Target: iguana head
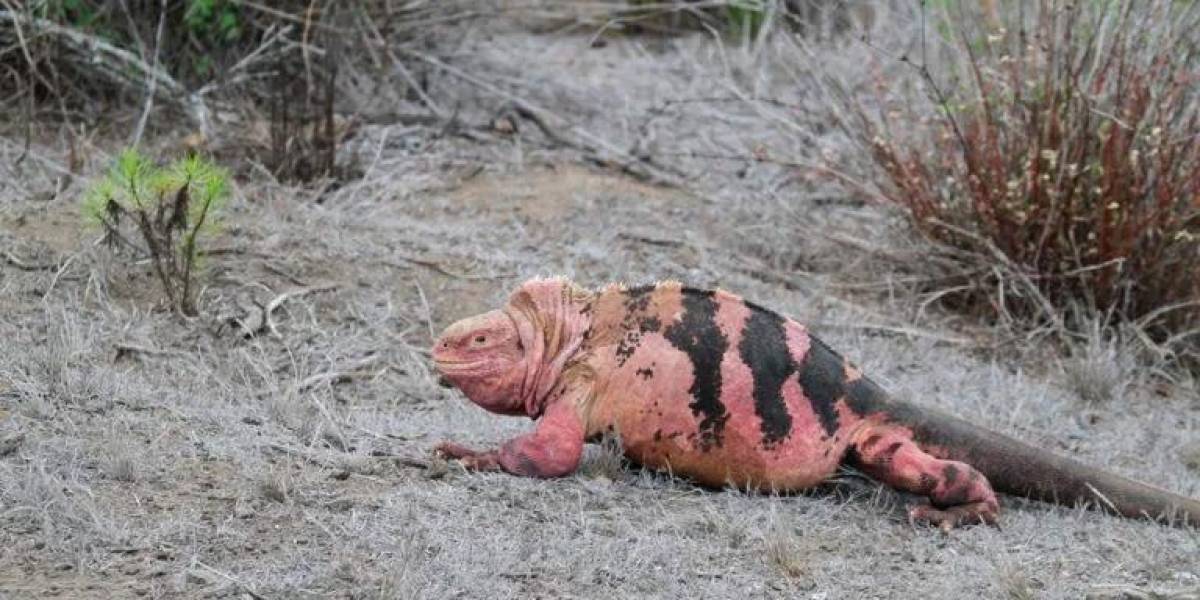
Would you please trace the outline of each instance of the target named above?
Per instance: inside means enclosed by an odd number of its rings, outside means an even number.
[[[494,310],[458,321],[447,328],[435,343],[432,354],[437,369],[449,382],[459,389],[473,402],[493,412],[504,414],[520,414],[524,412],[520,391],[528,369],[526,352],[520,338],[517,325],[504,310]]]
[[[563,279],[535,279],[522,284],[510,297],[505,307],[458,321],[447,328],[434,344],[433,357],[438,371],[473,402],[490,411],[501,414],[539,416],[566,362],[580,346],[589,320],[583,307],[590,298],[589,294]]]

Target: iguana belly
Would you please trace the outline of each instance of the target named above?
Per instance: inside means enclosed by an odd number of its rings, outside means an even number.
[[[657,428],[650,433],[634,418],[620,424],[620,430],[632,432],[621,437],[626,456],[638,464],[679,475],[709,486],[732,486],[743,489],[790,491],[805,489],[818,484],[833,475],[847,447],[845,442],[826,442],[816,439],[795,441],[772,449],[764,449],[753,434],[743,435],[733,430],[723,439],[720,446],[705,446],[697,441],[694,433],[682,428]]]

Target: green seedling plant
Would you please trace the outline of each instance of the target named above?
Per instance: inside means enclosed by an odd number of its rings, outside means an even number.
[[[124,247],[139,255],[149,257],[169,303],[173,309],[187,316],[198,315],[196,301],[197,287],[195,282],[202,242],[213,232],[219,221],[220,210],[230,194],[229,174],[199,155],[188,156],[165,166],[158,165],[132,148],[122,153],[109,173],[90,188],[83,200],[84,216],[103,229],[106,245],[111,248]]]
[[[765,23],[767,15],[767,3],[763,0],[736,0],[729,3],[725,8],[726,24],[733,33],[749,38],[756,36]]]

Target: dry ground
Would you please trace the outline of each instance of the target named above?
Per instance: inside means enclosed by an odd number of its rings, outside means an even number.
[[[659,597],[960,598],[1196,597],[1200,589],[1200,534],[1111,516],[1007,498],[1003,529],[976,527],[945,535],[903,521],[905,498],[851,473],[807,496],[774,497],[708,490],[623,465],[610,449],[592,448],[579,474],[551,482],[469,472],[431,459],[427,449],[443,438],[490,445],[530,426],[522,420],[492,417],[435,383],[425,351],[438,328],[499,302],[516,283],[531,275],[566,274],[585,284],[669,278],[729,288],[806,321],[893,390],[1054,450],[1194,496],[1200,495],[1200,398],[1185,386],[1150,390],[1130,367],[1101,352],[1089,363],[1035,362],[1038,350],[997,355],[975,349],[991,338],[902,296],[849,296],[836,274],[870,264],[838,239],[892,240],[893,219],[881,208],[840,201],[824,188],[763,164],[681,158],[671,163],[681,186],[652,186],[547,145],[530,123],[520,135],[442,136],[443,127],[366,126],[355,140],[366,174],[338,190],[289,187],[252,172],[241,178],[228,223],[209,260],[204,317],[189,322],[160,309],[146,265],[109,257],[79,225],[75,187],[59,195],[59,146],[47,142],[0,181],[0,248],[12,256],[0,268],[0,597],[393,598]],[[475,26],[457,38],[456,64],[544,105],[618,146],[735,152],[763,142],[779,153],[802,145],[760,112],[703,106],[681,113],[664,109],[671,99],[720,95],[760,85],[796,99],[769,69],[746,71],[751,60],[700,35],[670,40],[611,39],[603,48],[591,48],[589,33]],[[226,320],[283,291],[335,286],[290,299],[275,315],[276,334],[242,337]],[[505,101],[448,76],[440,92],[469,119],[499,112]],[[1106,377],[1121,393],[1103,405],[1085,405],[1071,379]],[[91,147],[96,169],[119,143]],[[828,61],[857,61],[839,50]]]

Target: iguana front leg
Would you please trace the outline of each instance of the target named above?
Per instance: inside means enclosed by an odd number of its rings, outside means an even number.
[[[932,505],[913,506],[909,511],[909,519],[933,523],[945,530],[961,525],[976,523],[995,524],[998,518],[998,500],[987,479],[978,471],[966,463],[939,459],[926,453],[914,443],[908,430],[894,425],[877,425],[866,428],[855,437],[854,448],[861,468],[874,478],[899,489],[929,497]]]
[[[549,405],[538,421],[534,431],[507,441],[499,449],[486,451],[475,451],[453,442],[442,442],[434,451],[448,458],[459,460],[466,469],[482,471],[502,470],[519,476],[546,478],[565,476],[575,471],[581,459],[584,442],[584,426],[574,403],[564,399]]]

